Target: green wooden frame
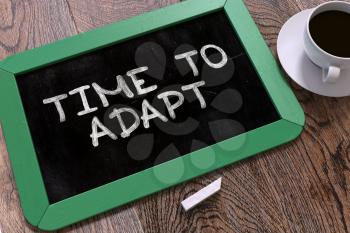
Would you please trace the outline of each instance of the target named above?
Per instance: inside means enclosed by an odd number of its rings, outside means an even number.
[[[121,205],[224,166],[295,139],[301,132],[305,121],[303,112],[294,95],[283,78],[276,62],[244,5],[241,0],[190,0],[177,4],[81,34],[38,48],[9,57],[0,63],[0,116],[14,175],[17,185],[24,214],[29,223],[41,229],[52,230],[60,228]],[[203,163],[210,162],[205,155],[208,147],[135,174],[50,205],[48,200],[33,144],[15,79],[15,76],[54,63],[128,39],[218,10],[224,10],[230,20],[282,119],[281,120],[248,132],[211,146],[216,152],[215,164],[206,169],[200,169],[193,166],[191,160],[199,157]],[[155,179],[154,173],[160,174],[171,179],[171,170],[177,168],[180,160],[184,166],[184,175],[178,180],[164,184]],[[226,151],[222,149],[226,144],[231,146],[244,140],[245,144],[234,151]]]

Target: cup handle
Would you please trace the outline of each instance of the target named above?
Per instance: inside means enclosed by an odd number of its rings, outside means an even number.
[[[335,83],[338,79],[340,75],[341,71],[341,69],[339,67],[330,65],[328,68],[324,68],[323,71],[323,82],[328,83]]]

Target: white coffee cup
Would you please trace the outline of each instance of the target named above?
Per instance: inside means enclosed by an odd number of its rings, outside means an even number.
[[[313,39],[310,32],[309,27],[311,19],[317,15],[323,12],[336,10],[337,11],[342,11],[350,14],[350,3],[345,2],[341,1],[330,1],[322,4],[313,9],[310,14],[308,18],[306,27],[304,35],[304,48],[307,55],[312,62],[322,68],[323,72],[323,82],[329,83],[333,83],[337,81],[341,74],[342,70],[346,69],[350,69],[350,57],[341,57],[333,55],[320,48]],[[350,27],[346,30],[350,30]],[[350,47],[350,40],[349,45]]]

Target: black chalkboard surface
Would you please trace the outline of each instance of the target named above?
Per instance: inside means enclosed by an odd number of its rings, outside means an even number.
[[[196,150],[279,120],[280,117],[227,17],[223,11],[219,11],[123,42],[17,76],[16,78],[50,204],[54,203],[146,169]],[[145,128],[141,119],[139,126],[126,138],[120,136],[122,130],[117,118],[110,119],[110,114],[116,109],[131,108],[141,117],[142,104],[145,99],[169,121],[156,118],[149,121],[149,128]],[[137,73],[137,78],[145,80],[144,88],[157,85],[157,90],[128,98],[124,92],[114,95],[106,95],[105,106],[92,84],[94,83],[107,90],[113,90],[117,88],[116,76],[121,75],[132,93],[138,92],[126,73],[138,67],[149,67],[145,71]],[[207,64],[200,51],[205,45],[214,45],[222,49],[228,57],[224,67],[214,68]],[[176,117],[172,119],[162,99],[156,97],[160,94],[170,90],[176,91],[184,96],[184,102],[174,110]],[[108,135],[98,138],[98,145],[92,145],[92,121],[96,118],[109,130],[118,137],[115,141]],[[223,56],[216,47],[207,48],[205,55],[213,64],[223,60]],[[64,112],[64,120],[60,119],[57,106],[52,102],[44,104],[42,100],[63,94],[67,96],[59,102]],[[204,109],[194,89],[182,90],[182,86],[190,84],[205,80],[205,85],[198,87],[206,105]],[[73,90],[82,86],[91,112],[78,116],[78,112],[83,111],[82,97],[79,92]],[[177,55],[189,51],[197,51],[190,57],[198,71],[198,76],[186,59],[173,59]],[[126,126],[130,126],[136,119],[131,113],[121,114]],[[180,99],[175,96],[168,99],[172,105]]]

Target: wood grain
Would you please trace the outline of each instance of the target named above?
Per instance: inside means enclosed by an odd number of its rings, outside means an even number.
[[[93,0],[88,0],[84,1],[78,0],[66,0],[68,2],[78,31],[82,32],[114,22],[128,18],[157,8],[163,7],[170,4],[178,2],[178,0],[149,0],[145,1],[133,0],[120,0],[116,1],[110,0],[103,0],[99,1]]]
[[[65,0],[44,1],[40,0],[22,1],[17,0],[13,1],[7,0],[0,0],[0,59],[2,59],[9,55],[16,53],[61,39],[77,33],[75,27],[70,15],[68,6]]]
[[[91,219],[66,229],[62,232],[304,232],[329,232],[350,233],[350,98],[328,98],[309,93],[295,84],[290,82],[306,114],[306,127],[300,138],[293,142],[233,165],[143,199],[126,206]],[[0,58],[30,48],[77,33],[176,2],[175,0],[161,1],[154,0],[140,1],[87,0],[47,1],[12,1],[0,0]],[[322,2],[321,0],[244,0],[272,51],[276,56],[276,41],[279,30],[285,21],[294,14],[304,9],[313,7]],[[14,182],[12,178],[3,136],[0,135],[0,228],[5,232],[29,232],[34,230],[26,224],[21,214]],[[222,190],[208,201],[188,212],[184,212],[180,207],[180,201],[220,176],[223,176]]]

